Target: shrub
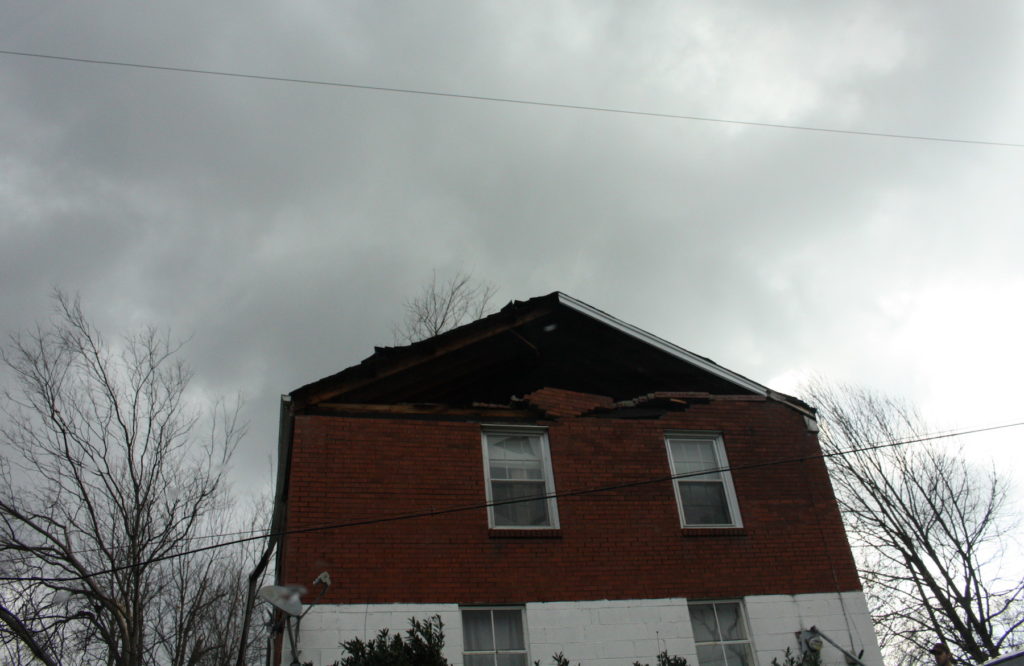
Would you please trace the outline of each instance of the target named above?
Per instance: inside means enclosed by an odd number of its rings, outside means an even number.
[[[820,666],[821,662],[820,653],[815,651],[809,651],[797,656],[792,653],[791,649],[787,647],[781,662],[776,658],[772,658],[771,666]]]
[[[657,655],[657,666],[687,666],[687,662],[686,659],[675,655],[670,655],[664,650]],[[636,661],[633,666],[649,666]]]
[[[422,621],[410,617],[410,626],[404,638],[399,634],[391,635],[388,629],[381,629],[376,637],[366,642],[358,638],[344,642],[340,645],[348,654],[333,666],[450,666],[449,662],[444,658],[442,652],[444,644],[443,623],[438,615]]]

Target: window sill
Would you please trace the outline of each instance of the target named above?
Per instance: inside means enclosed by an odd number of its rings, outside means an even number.
[[[722,528],[722,527],[709,528],[689,527],[684,527],[681,531],[682,536],[687,537],[743,537],[750,536],[750,532],[747,528],[743,527]]]
[[[524,539],[534,538],[545,539],[557,539],[562,537],[560,529],[555,528],[537,529],[518,529],[488,528],[488,538],[501,538]]]

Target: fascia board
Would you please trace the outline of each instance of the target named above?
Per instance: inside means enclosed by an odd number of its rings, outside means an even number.
[[[563,293],[559,292],[558,297],[560,303],[576,311],[635,338],[670,355],[687,362],[705,371],[762,396],[768,397],[769,392],[768,388],[660,338]]]

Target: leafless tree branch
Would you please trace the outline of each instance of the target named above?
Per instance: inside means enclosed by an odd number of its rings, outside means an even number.
[[[862,451],[828,458],[830,471],[883,649],[897,663],[917,662],[934,641],[946,642],[961,660],[978,664],[1024,644],[1024,579],[1018,570],[1009,575],[1002,557],[1012,523],[1008,503],[1009,489],[1006,479],[993,470],[983,471],[960,457],[930,444],[920,443],[908,446]],[[805,390],[807,400],[817,408],[821,424],[820,442],[827,453],[861,449],[882,442],[917,438],[929,432],[916,412],[905,403],[864,390],[816,381]]]
[[[226,492],[225,477],[228,461],[246,429],[240,417],[240,403],[219,402],[204,411],[189,399],[190,369],[177,355],[182,346],[155,329],[146,329],[109,343],[84,315],[78,299],[56,293],[57,317],[52,325],[12,336],[0,359],[15,378],[15,387],[3,394],[0,440],[9,454],[0,459],[0,563],[10,581],[6,585],[20,602],[4,609],[13,619],[0,634],[9,655],[23,654],[25,645],[39,658],[21,627],[32,627],[31,637],[56,660],[124,666],[159,664],[229,664],[236,648],[229,629],[242,609],[237,597],[244,589],[246,568],[242,551],[216,551],[163,561],[156,559],[190,549],[198,537],[223,527],[232,503]]]
[[[471,274],[459,271],[447,280],[439,279],[435,270],[430,282],[424,286],[418,295],[405,303],[405,315],[401,323],[394,327],[393,332],[396,343],[407,344],[426,339],[480,318],[490,313],[490,303],[498,289],[491,283],[474,279]]]

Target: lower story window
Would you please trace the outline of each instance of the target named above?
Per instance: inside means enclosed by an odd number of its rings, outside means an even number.
[[[462,608],[462,617],[464,648],[463,659],[465,666],[527,666],[528,658],[523,613],[523,609],[506,607],[484,608]]]
[[[754,661],[746,621],[741,603],[737,601],[716,601],[689,603],[689,612],[696,645],[699,666],[754,666]]]

